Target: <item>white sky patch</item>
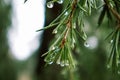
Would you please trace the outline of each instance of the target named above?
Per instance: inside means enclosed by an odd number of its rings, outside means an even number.
[[[10,30],[8,36],[9,34],[9,38],[10,46],[11,50],[16,59],[21,60],[25,60],[36,50],[37,50],[38,47],[40,43],[39,44],[39,40],[40,32],[37,32],[35,31],[43,27],[44,21],[44,0],[28,0],[24,5],[24,0],[13,0],[14,2],[14,12],[12,22],[13,22],[13,26]]]

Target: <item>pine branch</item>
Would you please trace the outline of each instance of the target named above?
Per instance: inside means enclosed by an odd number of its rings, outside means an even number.
[[[108,0],[104,0],[104,1],[113,14],[116,18],[117,19],[119,20],[120,23],[120,16],[118,12],[109,5],[109,1]]]
[[[64,37],[61,43],[61,49],[63,47],[66,41],[67,36],[71,27],[72,27],[72,18],[77,4],[77,0],[74,0],[71,8],[72,8],[72,10],[68,18],[67,25],[66,25],[67,27],[67,31],[65,32]]]

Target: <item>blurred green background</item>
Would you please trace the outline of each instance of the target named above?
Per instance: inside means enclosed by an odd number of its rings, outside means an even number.
[[[85,30],[90,37],[88,38],[92,38],[91,37],[97,41],[97,44],[95,48],[86,48],[83,43],[78,44],[81,46],[78,49],[79,54],[77,53],[76,52],[75,56],[78,62],[78,65],[76,69],[70,70],[66,68],[61,67],[57,65],[51,65],[45,66],[44,57],[41,57],[41,55],[47,51],[50,41],[53,39],[54,35],[52,34],[51,33],[53,29],[54,28],[49,29],[44,31],[42,35],[42,41],[40,46],[38,50],[36,52],[35,51],[31,57],[24,61],[19,61],[13,58],[11,54],[9,45],[8,44],[8,39],[7,37],[8,31],[11,25],[12,5],[12,1],[7,1],[10,3],[6,3],[6,0],[0,0],[0,80],[120,80],[120,75],[113,75],[110,70],[108,70],[106,66],[107,62],[107,58],[109,54],[110,51],[109,42],[108,42],[104,40],[106,36],[110,33],[111,29],[107,27],[110,25],[107,25],[108,19],[107,21],[106,17],[103,23],[98,29],[97,24],[97,23],[100,12],[100,11],[93,10],[92,14],[90,17],[86,17],[85,21]],[[60,14],[64,6],[56,4],[55,3],[54,8],[50,9],[46,8],[46,9],[45,16],[46,14],[45,21],[45,26],[47,25]]]

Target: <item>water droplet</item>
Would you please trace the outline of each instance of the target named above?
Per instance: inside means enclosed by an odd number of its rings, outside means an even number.
[[[60,55],[56,62],[58,64],[60,64],[61,56],[62,55]]]
[[[75,46],[75,39],[73,37],[71,48],[74,48]]]
[[[57,2],[58,4],[62,4],[64,0],[58,0]]]
[[[52,64],[53,62],[52,61],[47,64]]]
[[[67,66],[69,66],[69,63],[64,64]]]
[[[85,47],[90,47],[90,46],[86,41],[84,44]]]
[[[113,40],[110,40],[110,43],[113,43]]]
[[[74,29],[76,29],[76,23],[74,23],[73,26]]]
[[[73,43],[75,43],[75,39],[73,37]]]
[[[55,50],[55,46],[53,46],[52,45],[51,50]]]
[[[54,34],[58,34],[56,33],[59,31],[55,30],[53,32]]]
[[[66,11],[64,15],[68,15],[68,11],[67,13]]]
[[[56,63],[59,64],[60,64],[60,59],[58,59]]]
[[[65,62],[65,66],[69,66],[69,61],[67,59]]]
[[[64,64],[61,63],[61,65],[60,63],[61,67],[64,67]]]
[[[49,8],[53,8],[54,4],[53,1],[51,1],[47,3],[47,7]]]
[[[64,67],[65,65],[63,60],[60,64],[61,67]]]
[[[49,61],[45,58],[44,61],[47,62]]]

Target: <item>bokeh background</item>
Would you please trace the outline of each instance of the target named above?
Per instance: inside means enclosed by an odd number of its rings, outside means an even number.
[[[107,25],[108,20],[105,17],[103,24],[99,28],[97,22],[99,17],[100,11],[93,10],[92,15],[88,17],[88,15],[85,19],[85,25],[84,29],[88,36],[87,43],[88,41],[89,45],[85,46],[81,43],[79,48],[77,49],[79,53],[80,54],[75,54],[79,64],[76,69],[72,70],[69,70],[65,68],[63,68],[57,65],[51,65],[45,66],[44,57],[40,56],[45,53],[48,49],[49,44],[52,39],[54,38],[54,34],[51,34],[54,27],[44,31],[38,32],[35,31],[47,25],[59,15],[62,11],[64,7],[64,3],[63,5],[55,3],[53,8],[51,9],[47,8],[45,3],[49,1],[50,0],[44,1],[46,0],[28,0],[24,5],[24,0],[0,0],[0,80],[116,80],[120,79],[119,76],[113,75],[112,76],[111,71],[108,71],[106,66],[107,62],[107,58],[109,54],[110,50],[110,46],[109,48],[110,43],[109,41],[105,41],[105,37],[111,32],[111,29],[107,26],[111,27],[113,25]]]

